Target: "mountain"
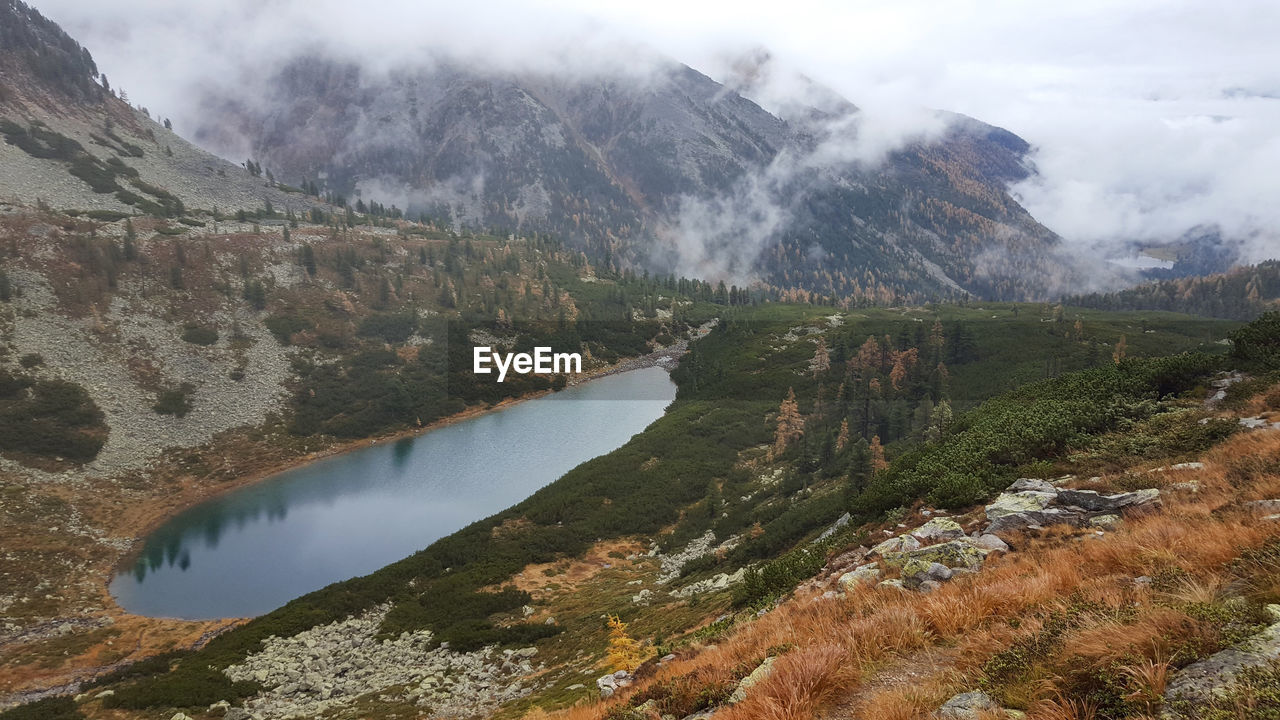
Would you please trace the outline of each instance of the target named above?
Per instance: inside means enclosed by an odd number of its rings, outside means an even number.
[[[882,157],[866,157],[871,140],[860,139],[861,111],[832,91],[812,86],[783,119],[739,93],[753,88],[739,76],[731,88],[673,60],[654,60],[650,72],[628,76],[509,73],[462,66],[449,60],[377,73],[350,62],[313,55],[296,58],[256,82],[244,83],[234,94],[211,91],[201,100],[196,140],[229,156],[249,155],[291,182],[321,182],[328,193],[386,201],[461,225],[556,233],[604,260],[728,281],[757,280],[782,290],[883,300],[974,294],[994,298],[1041,298],[1056,288],[1065,272],[1052,255],[1058,239],[1015,202],[1004,188],[1030,172],[1022,160],[1029,145],[1013,134],[966,117],[938,113],[940,133],[907,143]]]
[[[19,0],[0,0],[0,139],[0,198],[21,204],[75,210],[107,218],[137,213],[176,217],[189,209],[209,213],[262,208],[267,204],[300,211],[323,204],[296,190],[271,183],[186,141],[165,125],[116,95],[86,49],[40,13]]]

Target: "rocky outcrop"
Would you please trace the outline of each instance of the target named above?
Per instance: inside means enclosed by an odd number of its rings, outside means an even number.
[[[728,700],[728,704],[735,704],[745,700],[750,689],[768,677],[772,672],[776,658],[771,656],[766,658],[749,674],[740,681]]]
[[[956,521],[945,517],[937,517],[930,520],[920,527],[910,532],[910,536],[924,542],[931,542],[951,540],[964,537],[966,532]]]
[[[273,718],[313,717],[351,704],[359,695],[391,689],[402,700],[426,709],[432,716],[471,716],[490,712],[502,704],[533,692],[523,684],[523,677],[536,671],[529,660],[537,651],[533,648],[498,652],[492,648],[467,653],[453,652],[444,646],[432,647],[432,634],[427,631],[407,632],[389,640],[376,637],[387,607],[383,606],[360,616],[311,629],[288,638],[271,637],[264,641],[263,649],[224,671],[232,680],[257,682],[265,690],[244,704],[250,716]]]
[[[714,531],[709,530],[701,536],[691,541],[681,550],[665,555],[658,553],[656,546],[650,554],[658,558],[661,568],[655,583],[661,585],[666,584],[679,577],[681,570],[686,563],[714,552],[731,550],[738,544],[738,537],[732,537],[717,545]]]
[[[602,676],[596,679],[596,685],[602,699],[606,699],[611,697],[616,693],[618,689],[628,687],[632,684],[633,679],[630,673],[625,670],[620,670]]]
[[[1046,527],[1057,524],[1099,527],[1114,526],[1120,516],[1152,510],[1160,506],[1160,491],[1156,489],[1142,489],[1131,492],[1107,495],[1090,490],[1062,489],[1042,480],[1019,479],[984,509],[989,523],[984,533],[998,536],[1012,532]],[[1107,518],[1097,523],[1092,522],[1097,518]]]
[[[689,597],[695,595],[723,590],[741,582],[745,576],[747,568],[743,567],[732,573],[720,573],[710,578],[703,579],[671,592],[670,594],[675,597]],[[641,594],[651,591],[645,590]]]
[[[888,554],[910,551],[917,549],[921,547],[921,542],[910,534],[904,534],[884,541],[871,548],[869,555],[878,555],[883,557]]]
[[[971,571],[980,568],[991,550],[971,538],[964,537],[910,551],[887,554],[883,559],[886,566],[900,568],[902,585],[909,589],[932,589],[938,584],[951,580],[956,570]]]
[[[869,563],[860,566],[840,576],[837,583],[840,588],[847,592],[859,586],[872,584],[880,579],[881,571],[877,563]]]
[[[1280,605],[1269,605],[1266,610],[1274,622],[1260,633],[1233,647],[1191,664],[1178,671],[1168,683],[1164,696],[1166,707],[1164,715],[1169,718],[1191,718],[1198,717],[1197,709],[1221,694],[1242,671],[1266,665],[1280,658]]]

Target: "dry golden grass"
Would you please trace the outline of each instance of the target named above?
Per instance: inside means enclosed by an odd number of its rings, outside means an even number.
[[[1029,714],[1030,720],[1094,720],[1097,715],[1097,703],[1086,699],[1069,698],[1059,695],[1059,696],[1041,703]]]
[[[690,685],[734,682],[781,645],[797,648],[778,657],[772,674],[754,687],[745,701],[716,713],[722,720],[802,720],[821,716],[825,708],[838,704],[844,713],[856,706],[856,716],[892,720],[926,717],[951,694],[975,687],[981,665],[997,652],[1042,630],[1044,618],[1073,604],[1085,607],[1061,641],[1050,665],[1067,674],[1094,667],[1116,667],[1131,691],[1129,700],[1154,714],[1167,679],[1174,645],[1188,642],[1212,643],[1212,631],[1177,608],[1181,604],[1211,603],[1219,599],[1228,580],[1223,569],[1244,552],[1280,535],[1280,523],[1259,522],[1254,514],[1234,509],[1241,501],[1280,496],[1280,432],[1235,435],[1205,455],[1206,467],[1193,475],[1200,485],[1199,493],[1166,494],[1164,511],[1126,520],[1119,529],[1099,538],[1089,532],[1059,531],[1029,543],[1025,550],[994,559],[977,575],[959,578],[928,595],[868,587],[859,588],[840,598],[825,599],[813,593],[801,594],[762,617],[744,625],[714,647],[669,664],[634,691],[683,678]],[[1064,677],[1035,671],[1011,686],[1005,696],[1030,710],[1030,717],[1048,720],[1085,720],[1097,716],[1096,704],[1063,693]],[[949,665],[932,667],[908,684],[875,685],[873,679],[895,658],[946,645],[952,648]],[[575,708],[550,716],[567,720],[598,718],[626,700],[625,696],[606,703]],[[1133,577],[1172,572],[1185,576],[1176,586],[1156,592],[1134,584]],[[1266,568],[1275,588],[1280,594],[1280,568]]]

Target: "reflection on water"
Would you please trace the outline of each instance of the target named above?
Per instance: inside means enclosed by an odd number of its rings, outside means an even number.
[[[663,369],[651,368],[616,375],[429,432],[318,461],[207,502],[178,515],[148,537],[134,568],[115,577],[110,589],[125,610],[144,615],[198,619],[258,615],[329,583],[368,573],[414,552],[443,536],[516,503],[585,460],[613,450],[657,418],[674,397],[675,387]]]

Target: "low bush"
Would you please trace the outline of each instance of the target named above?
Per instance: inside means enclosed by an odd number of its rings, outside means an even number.
[[[185,342],[205,346],[210,346],[215,344],[219,338],[218,332],[214,329],[198,325],[191,324],[184,327],[182,338]]]

